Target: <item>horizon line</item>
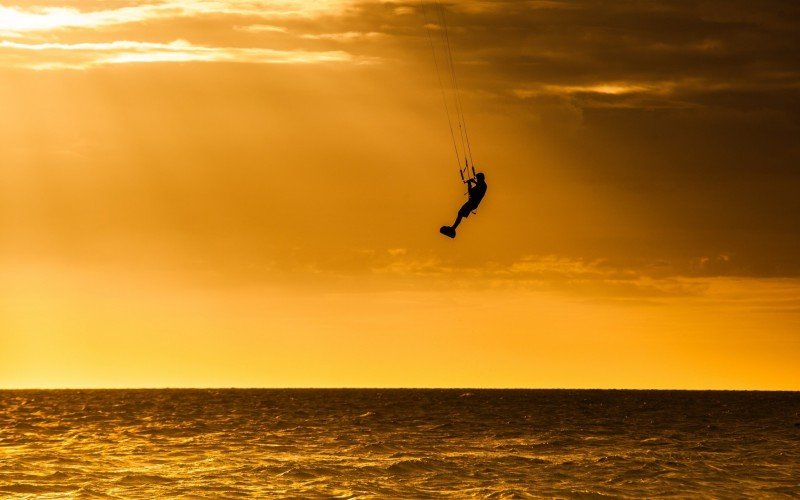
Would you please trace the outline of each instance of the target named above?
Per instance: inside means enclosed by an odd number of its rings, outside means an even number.
[[[256,387],[252,386],[218,386],[198,387],[186,386],[182,387],[174,386],[164,386],[162,387],[30,387],[0,388],[0,392],[5,391],[117,391],[134,390],[149,391],[170,390],[183,391],[224,390],[327,390],[331,391],[346,390],[386,390],[421,391],[425,390],[434,391],[438,390],[459,391],[582,391],[636,391],[640,392],[649,391],[674,392],[680,391],[685,392],[787,392],[791,393],[800,392],[800,389],[743,389],[699,388],[613,388],[591,387],[443,387],[363,386],[323,386],[319,387],[309,386]]]

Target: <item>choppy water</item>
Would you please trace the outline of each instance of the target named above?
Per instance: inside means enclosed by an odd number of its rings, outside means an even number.
[[[121,390],[117,391],[0,391],[0,495],[58,496],[69,495],[143,497],[194,495],[213,497],[266,496],[419,497],[449,495],[495,497],[624,495],[639,496],[800,496],[800,393],[615,391],[313,390]]]

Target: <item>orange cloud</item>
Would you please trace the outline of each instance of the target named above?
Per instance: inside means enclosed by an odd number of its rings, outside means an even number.
[[[95,10],[83,10],[73,7],[46,7],[42,6],[22,7],[10,7],[0,6],[0,32],[6,35],[55,30],[67,28],[99,28],[107,26],[181,17],[208,15],[231,15],[264,18],[308,17],[337,12],[347,6],[349,2],[339,1],[304,2],[287,0],[269,1],[228,2],[215,0],[194,0],[176,1],[172,0],[111,9]]]
[[[215,47],[198,46],[180,39],[169,43],[142,42],[121,40],[103,43],[44,43],[30,44],[7,41],[0,42],[0,61],[8,66],[41,70],[54,69],[85,69],[102,65],[132,63],[175,62],[230,62],[260,64],[297,64],[347,62],[355,59],[349,54],[342,51],[322,51],[318,52],[297,50],[286,51],[263,48]]]

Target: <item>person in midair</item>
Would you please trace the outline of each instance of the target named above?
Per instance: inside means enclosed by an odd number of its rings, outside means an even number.
[[[487,189],[487,185],[485,181],[485,177],[483,173],[477,173],[474,179],[467,180],[468,190],[468,199],[459,210],[453,226],[443,226],[439,229],[441,233],[451,238],[455,238],[456,234],[456,229],[461,222],[463,218],[468,217],[472,211],[476,210],[485,195]]]

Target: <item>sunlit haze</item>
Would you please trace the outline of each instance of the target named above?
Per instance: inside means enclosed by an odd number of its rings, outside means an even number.
[[[33,2],[0,3],[0,388],[123,387],[456,387],[800,389],[800,5],[792,2],[474,2],[244,1],[202,0]],[[444,8],[473,156],[490,188],[476,215],[463,222],[455,240],[438,234],[465,201],[429,37],[441,34],[436,8]]]

